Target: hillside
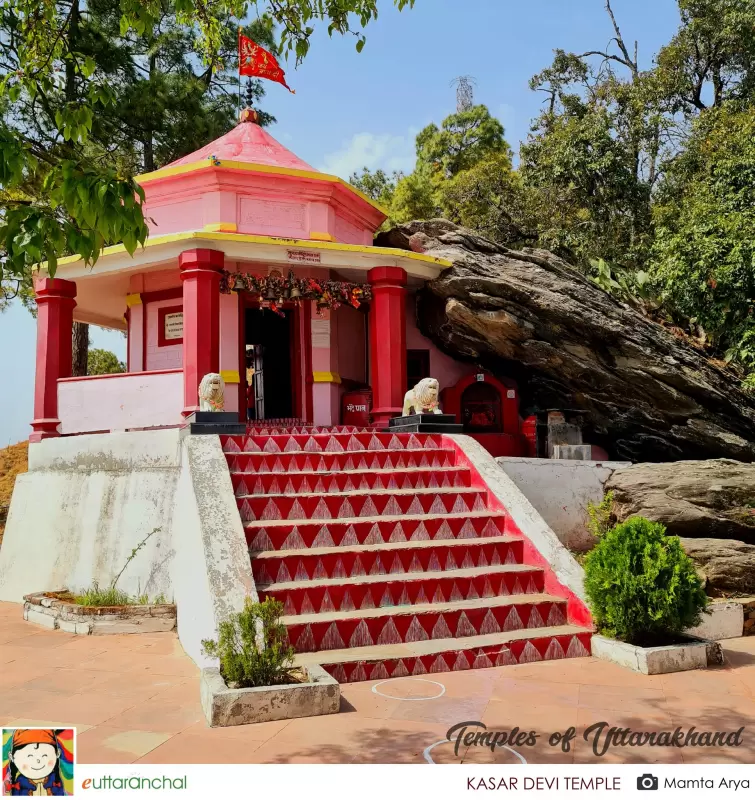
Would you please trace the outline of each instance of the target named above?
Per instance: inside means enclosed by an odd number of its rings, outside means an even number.
[[[0,449],[0,543],[1,545],[5,524],[5,518],[13,489],[16,476],[27,471],[28,449],[28,442],[23,442]]]

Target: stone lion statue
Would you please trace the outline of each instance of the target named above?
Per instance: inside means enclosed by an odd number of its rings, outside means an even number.
[[[438,404],[439,383],[436,379],[426,378],[420,381],[416,386],[407,392],[404,399],[403,412],[403,416],[426,413],[443,414]]]
[[[209,373],[204,376],[200,383],[198,392],[199,398],[199,411],[212,411],[219,412],[224,410],[224,396],[225,386],[224,381],[220,374],[214,373]]]

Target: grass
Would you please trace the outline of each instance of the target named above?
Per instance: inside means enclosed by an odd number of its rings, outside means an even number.
[[[75,602],[80,605],[101,607],[112,606],[162,604],[166,602],[165,598],[162,594],[150,601],[149,596],[145,594],[137,596],[130,596],[125,592],[112,586],[105,588],[101,588],[95,583],[92,587],[79,594],[74,594]]]
[[[23,442],[0,449],[0,512],[4,512],[9,504],[15,482],[16,476],[27,471],[28,467],[28,442]],[[1,544],[5,525],[4,514],[0,513],[0,544]]]

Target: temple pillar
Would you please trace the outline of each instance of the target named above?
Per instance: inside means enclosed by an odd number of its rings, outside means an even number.
[[[183,288],[183,312],[184,316],[183,345],[184,406],[183,413],[185,417],[199,409],[198,390],[201,379],[208,373],[220,373],[220,298],[219,283],[224,264],[224,252],[207,249],[195,249],[182,252],[178,258]]]
[[[401,414],[406,387],[406,323],[405,298],[407,274],[404,269],[396,267],[375,267],[368,272],[368,279],[372,289],[372,300],[369,319],[371,381],[373,396],[372,419],[377,428],[387,428],[389,419]]]
[[[72,376],[72,336],[73,310],[76,305],[76,283],[61,279],[45,278],[34,282],[38,310],[37,315],[37,334],[34,406],[34,418],[31,424],[33,431],[29,438],[30,442],[38,442],[44,439],[58,436],[58,379]]]

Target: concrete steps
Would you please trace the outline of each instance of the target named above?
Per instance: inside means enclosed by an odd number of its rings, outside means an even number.
[[[397,434],[342,427],[329,431],[306,425],[289,429],[255,426],[245,436],[221,437],[250,551],[253,574],[261,597],[274,597],[284,605],[283,621],[300,664],[319,663],[340,681],[367,680],[589,655],[590,631],[569,624],[567,593],[548,579],[541,562],[527,563],[527,553],[534,552],[504,511],[491,508],[486,486],[474,482],[469,466],[456,463],[456,451],[437,434]]]

